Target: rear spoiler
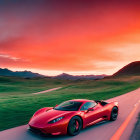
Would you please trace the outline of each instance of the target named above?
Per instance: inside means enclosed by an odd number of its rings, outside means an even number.
[[[102,100],[94,100],[96,103],[100,103],[104,101]]]
[[[104,105],[108,104],[108,103],[102,100],[95,100],[96,103],[99,103],[104,106]]]

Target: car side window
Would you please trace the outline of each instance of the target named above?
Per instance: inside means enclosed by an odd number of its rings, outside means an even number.
[[[94,107],[95,105],[96,107],[96,103],[94,102],[86,102],[81,108],[80,110],[82,111],[87,110],[90,108]]]

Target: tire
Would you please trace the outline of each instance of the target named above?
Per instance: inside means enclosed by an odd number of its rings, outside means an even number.
[[[68,135],[74,136],[80,133],[80,131],[82,128],[82,121],[80,117],[76,116],[74,116],[74,118],[73,116],[69,122],[67,130],[68,131]]]
[[[116,107],[113,107],[111,112],[110,121],[115,121],[117,119],[118,113],[118,107],[114,106]]]

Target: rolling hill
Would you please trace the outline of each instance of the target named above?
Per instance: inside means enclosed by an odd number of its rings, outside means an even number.
[[[140,61],[134,61],[136,62],[132,62],[125,66],[121,69],[112,75],[115,76],[123,76],[127,75],[125,76],[130,75],[140,75]]]
[[[39,77],[43,77],[45,76],[37,73],[34,73],[30,71],[15,71],[15,72],[5,68],[4,69],[0,68],[0,76],[13,76],[17,77],[30,78]]]
[[[58,79],[71,80],[91,80],[102,79],[107,75],[72,75],[64,73],[61,74],[53,77],[52,78]]]
[[[75,76],[77,75],[72,75],[65,73],[59,74],[61,75],[53,76],[48,76],[42,75],[38,73],[34,73],[30,71],[25,71],[27,70],[23,71],[12,71],[6,68],[2,69],[1,67],[0,69],[0,76],[12,76],[16,77],[29,78],[42,77],[40,78],[46,77],[54,79],[67,80],[92,80],[101,79],[105,77],[107,75],[81,75]]]
[[[2,69],[1,67],[0,70],[0,76],[11,76],[27,78],[42,77],[40,78],[45,77],[46,77],[54,79],[67,80],[90,80],[103,79],[105,77],[114,77],[119,76],[140,75],[140,61],[134,61],[136,62],[132,62],[125,66],[121,69],[115,73],[111,76],[103,75],[105,74],[99,75],[72,75],[65,73],[59,74],[61,75],[53,76],[48,76],[42,75],[38,73],[34,73],[30,71],[15,71],[15,72],[10,70],[6,68]]]

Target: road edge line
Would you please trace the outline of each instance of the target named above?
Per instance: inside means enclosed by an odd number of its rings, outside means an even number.
[[[139,100],[138,103],[135,104],[134,107],[128,116],[122,124],[111,138],[110,140],[119,140],[124,131],[128,125],[132,118],[137,109],[140,102]]]

